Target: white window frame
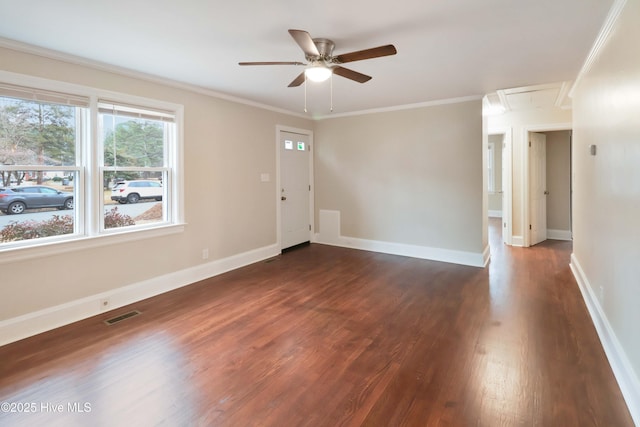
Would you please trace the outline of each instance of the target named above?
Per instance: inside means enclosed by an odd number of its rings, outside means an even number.
[[[496,165],[495,152],[496,154],[495,147],[495,142],[488,142],[487,159],[488,182],[488,186],[487,191],[492,194],[496,192],[496,186],[495,184],[496,178],[495,163]]]
[[[161,222],[150,224],[146,227],[142,225],[130,226],[131,229],[154,228],[164,224],[171,224],[174,213],[170,208],[174,193],[171,186],[175,180],[173,163],[171,157],[172,148],[176,143],[177,125],[174,112],[155,109],[151,110],[149,106],[130,105],[115,100],[98,99],[98,116],[101,110],[108,109],[109,105],[121,112],[135,112],[144,111],[149,113],[139,117],[144,118],[172,122],[174,129],[173,133],[164,128],[164,138],[166,142],[163,146],[163,165],[154,167],[108,166],[104,164],[104,148],[102,121],[98,119],[96,126],[99,134],[96,143],[98,150],[98,161],[97,168],[99,172],[99,182],[103,184],[105,172],[137,172],[142,171],[163,173],[163,206],[169,209],[163,209],[163,217]],[[102,216],[99,222],[99,233],[115,233],[122,232],[123,228],[117,228],[105,229]],[[100,207],[99,212],[103,212],[104,208],[103,199],[99,197]]]
[[[184,107],[179,104],[84,86],[14,73],[0,70],[0,83],[56,92],[71,96],[75,95],[89,98],[90,102],[87,116],[83,120],[86,125],[82,127],[83,141],[77,148],[80,152],[76,155],[81,157],[80,163],[74,167],[39,166],[37,170],[73,170],[78,178],[76,193],[75,213],[76,217],[74,234],[18,242],[0,246],[0,264],[68,252],[177,233],[184,232],[183,167],[183,132]],[[135,226],[103,230],[102,189],[100,162],[102,154],[98,142],[98,99],[107,99],[120,104],[139,106],[150,110],[169,111],[175,118],[175,140],[166,146],[165,160],[168,164],[168,182],[165,190],[170,196],[166,203],[167,212],[163,212],[165,222],[144,226]]]

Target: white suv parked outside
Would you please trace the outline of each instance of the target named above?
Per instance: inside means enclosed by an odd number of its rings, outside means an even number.
[[[118,181],[112,189],[111,195],[111,199],[122,204],[131,203],[136,203],[142,199],[154,199],[158,201],[162,201],[163,192],[163,188],[160,181],[148,180],[134,180],[130,181]]]

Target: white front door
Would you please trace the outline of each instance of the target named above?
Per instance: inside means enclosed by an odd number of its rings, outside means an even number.
[[[309,166],[310,152],[309,139],[308,135],[280,131],[280,169],[281,189],[280,194],[281,202],[281,249],[285,249],[302,243],[310,241],[310,170]]]
[[[529,132],[530,144],[530,171],[529,175],[530,185],[530,244],[534,245],[546,240],[547,231],[546,210],[546,197],[547,193],[546,184],[546,136],[544,134]]]

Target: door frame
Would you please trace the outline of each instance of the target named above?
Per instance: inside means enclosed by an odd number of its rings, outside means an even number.
[[[309,223],[311,226],[309,233],[309,241],[314,242],[315,219],[314,202],[315,187],[313,166],[314,162],[314,150],[313,131],[306,129],[295,128],[283,125],[276,125],[275,145],[276,149],[276,181],[275,192],[276,214],[276,241],[279,252],[282,252],[282,227],[281,222],[282,218],[281,193],[281,169],[280,146],[281,132],[288,132],[304,135],[308,137],[309,155],[309,180],[311,187],[309,194]]]
[[[547,157],[546,153],[547,139],[547,134],[539,132],[528,132],[528,139],[530,143],[527,151],[529,155],[529,211],[530,225],[528,231],[526,225],[524,231],[528,234],[530,247],[547,240],[547,194],[546,165]],[[533,222],[536,222],[536,229],[533,228]],[[543,168],[544,174],[538,174]],[[532,156],[535,151],[537,156]],[[544,182],[544,188],[541,187]]]
[[[522,205],[521,222],[523,229],[523,247],[531,247],[531,237],[527,225],[530,225],[530,208],[531,204],[530,175],[529,137],[529,132],[538,132],[542,133],[547,132],[569,130],[573,130],[573,125],[570,123],[543,124],[539,125],[532,125],[524,126],[522,130],[523,152],[521,160],[522,181],[523,185],[522,192]]]
[[[490,128],[487,135],[503,135],[503,149],[506,153],[507,162],[502,164],[502,188],[503,194],[502,217],[502,225],[503,244],[512,245],[512,214],[513,210],[512,205],[512,164],[513,160],[512,153],[512,127],[502,127]]]

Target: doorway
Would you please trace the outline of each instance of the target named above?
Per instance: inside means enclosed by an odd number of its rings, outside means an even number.
[[[525,239],[524,246],[531,246],[539,243],[547,239],[572,241],[572,182],[571,142],[572,134],[570,127],[560,126],[549,128],[537,127],[537,129],[526,128],[527,149],[525,151],[527,171],[525,175],[527,181],[524,187],[526,193],[524,199],[526,205],[524,211],[526,217],[523,223],[527,225],[524,235]]]
[[[280,249],[283,250],[312,240],[313,216],[312,161],[312,135],[311,131],[281,127],[277,127],[277,156],[278,162],[277,195],[278,237]]]

